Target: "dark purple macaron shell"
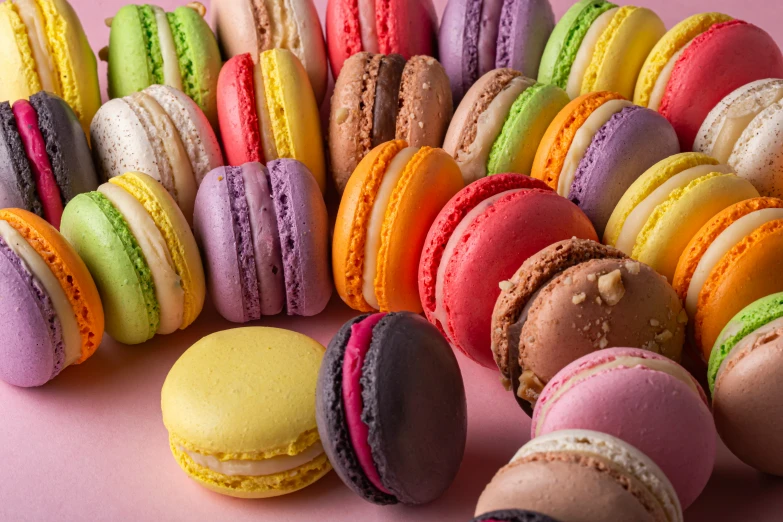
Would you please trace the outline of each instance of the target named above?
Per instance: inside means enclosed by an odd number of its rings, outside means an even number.
[[[453,482],[463,458],[467,433],[467,417],[464,385],[457,361],[448,344],[436,328],[415,313],[387,313],[373,328],[369,349],[364,360],[360,382],[362,387],[362,420],[368,427],[368,441],[373,461],[383,485],[391,494],[384,493],[375,487],[364,474],[352,445],[348,428],[342,394],[342,380],[345,351],[351,335],[353,325],[367,319],[368,315],[357,317],[344,325],[329,344],[319,373],[316,397],[316,413],[319,432],[326,454],[339,476],[348,487],[366,500],[381,505],[399,502],[412,505],[430,502],[440,496]]]
[[[490,512],[475,518],[470,522],[559,522],[548,516],[531,511],[511,509],[509,510],[501,510]]]
[[[629,106],[614,115],[595,135],[577,169],[569,194],[569,199],[580,207],[591,220],[599,237],[603,236],[605,228],[616,205],[633,182],[657,162],[681,152],[675,130],[667,120],[655,111],[637,106]]]
[[[32,212],[43,218],[43,208],[36,191],[36,183],[26,155],[25,149],[18,131],[16,121],[11,106],[8,102],[1,102],[0,107],[0,208],[21,208]]]

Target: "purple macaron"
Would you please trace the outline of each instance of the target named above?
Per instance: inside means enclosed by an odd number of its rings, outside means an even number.
[[[201,184],[195,203],[194,228],[206,265],[210,293],[219,313],[232,322],[243,323],[285,311],[290,315],[312,316],[322,312],[331,297],[332,286],[328,264],[328,220],[326,207],[314,177],[302,163],[295,160],[282,159],[270,162],[267,168],[258,163],[248,163],[238,167],[220,167],[210,172]]]
[[[454,103],[458,103],[477,79],[489,71],[498,68],[513,68],[534,79],[537,75],[542,54],[555,24],[555,18],[549,0],[449,0],[444,12],[439,32],[440,59],[451,81]]]

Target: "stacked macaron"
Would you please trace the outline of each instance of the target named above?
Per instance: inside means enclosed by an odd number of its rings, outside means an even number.
[[[326,186],[326,173],[318,106],[307,74],[300,61],[292,52],[282,49],[273,49],[260,53],[256,64],[250,54],[238,55],[227,62],[221,71],[218,83],[218,118],[228,165],[237,166],[251,162],[266,162],[281,158],[289,158],[301,161],[311,171],[323,193]]]
[[[501,289],[523,262],[541,249],[553,243],[574,237],[597,240],[597,236],[589,220],[577,206],[550,190],[543,182],[526,176],[503,174],[482,179],[467,186],[453,197],[437,216],[427,236],[420,260],[418,282],[422,305],[428,320],[442,332],[453,347],[488,369],[495,366],[490,349],[492,310]]]
[[[287,49],[297,56],[306,70],[319,106],[324,99],[328,82],[327,57],[321,23],[313,0],[290,0],[272,3],[255,0],[212,0],[210,4],[210,13],[220,49],[225,60],[240,54],[250,53],[255,61],[261,52],[275,48]]]
[[[407,311],[418,312],[422,310],[417,277],[419,260],[430,226],[443,207],[463,186],[460,170],[454,160],[441,149],[409,147],[405,140],[394,140],[376,147],[361,162],[348,182],[338,210],[334,232],[332,255],[332,265],[337,292],[346,304],[358,311]]]
[[[102,58],[108,59],[108,91],[111,98],[124,97],[155,84],[170,86],[185,93],[200,107],[214,127],[217,128],[216,87],[221,64],[221,59],[215,36],[203,17],[206,12],[205,7],[196,1],[168,13],[155,5],[126,5],[108,22],[111,28],[108,51],[103,51]]]
[[[295,160],[282,159],[270,162],[267,168],[258,163],[249,163],[239,167],[221,167],[211,172],[202,183],[196,201],[194,220],[195,235],[203,253],[210,293],[219,313],[228,320],[240,323],[258,319],[263,315],[274,315],[286,310],[289,315],[311,316],[320,313],[326,306],[333,292],[328,263],[328,218],[325,203],[313,176],[302,163]]]
[[[162,183],[180,207],[188,221],[192,219],[193,207],[198,185],[207,173],[223,164],[223,157],[216,137],[205,115],[191,99],[173,87],[153,85],[143,91],[109,101],[98,112],[91,125],[92,146],[95,163],[104,180],[132,171],[142,172]]]
[[[453,112],[452,96],[447,75],[439,62],[429,56],[416,56],[407,61],[399,54],[384,55],[360,52],[347,59],[337,81],[331,103],[329,130],[329,149],[331,161],[331,173],[338,190],[341,194],[348,180],[361,160],[375,147],[393,139],[406,140],[411,147],[441,147]]]
[[[748,83],[766,78],[783,77],[783,55],[771,36],[756,26],[719,13],[696,14],[674,26],[653,48],[646,60],[638,79],[633,98],[635,103],[657,110],[671,122],[678,134],[682,150],[691,150],[700,127],[711,110],[726,96],[736,89]]]
[[[437,15],[432,0],[328,0],[326,8],[326,32],[327,44],[332,73],[335,78],[339,77],[345,61],[353,55],[361,51],[384,54],[399,54],[408,59],[416,55],[427,55],[437,57],[437,32],[438,24]]]
[[[694,150],[707,154],[732,167],[738,175],[750,181],[763,196],[783,197],[783,103],[783,79],[762,79],[740,87],[725,98],[712,110],[702,124],[694,144]]]
[[[82,363],[92,355],[101,343],[104,327],[104,313],[96,286],[84,263],[69,244],[54,228],[39,217],[24,209],[0,210],[0,330],[0,380],[18,386],[28,387],[42,385],[55,377],[67,366]]]
[[[605,0],[580,0],[569,9],[555,27],[544,51],[538,75],[539,82],[560,86],[572,98],[595,91],[614,91],[628,99],[632,98],[639,73],[649,53],[665,32],[664,24],[656,14],[649,9],[630,6],[619,7]]]
[[[728,166],[719,164],[717,160],[699,153],[682,153],[665,159],[654,165],[631,185],[618,203],[607,224],[603,239],[606,244],[615,247],[635,259],[647,264],[672,282],[677,264],[688,243],[704,224],[723,209],[742,200],[757,197],[758,193],[751,183],[737,176]]]
[[[61,96],[74,111],[86,133],[89,128],[90,122],[101,104],[101,99],[96,60],[78,17],[67,0],[7,0],[0,4],[0,50],[0,69],[3,73],[0,83],[0,100],[14,101],[27,98],[42,90]]]
[[[12,105],[7,102],[0,103],[0,208],[22,208],[43,217],[56,228],[59,228],[64,206],[77,194],[97,189],[98,180],[90,155],[90,151],[84,131],[70,106],[57,96],[46,92],[38,92],[26,100],[19,100]]]
[[[528,77],[536,77],[543,52],[555,24],[555,18],[549,0],[448,0],[439,29],[439,55],[451,81],[454,100],[457,104],[479,77],[496,68],[510,68],[521,72]]]
[[[511,69],[496,69],[485,74],[470,88],[457,109],[445,137],[444,148],[456,161],[462,171],[465,182],[469,183],[491,174],[506,173],[529,174],[537,148],[549,125],[555,117],[568,103],[568,97],[563,90],[555,86],[538,83]]]
[[[554,119],[547,130],[536,153],[531,175],[544,181],[560,194],[578,205],[592,221],[599,236],[603,235],[607,223],[617,203],[631,184],[654,164],[680,151],[676,133],[666,119],[651,110],[635,106],[618,94],[610,92],[595,92],[578,97],[568,104]]]
[[[778,293],[770,295],[750,304],[739,312],[726,326],[716,341],[709,362],[708,379],[713,401],[713,410],[717,430],[726,446],[745,463],[763,472],[783,477],[783,460],[780,449],[782,443],[780,422],[783,405],[780,374],[783,367],[783,346],[781,342],[783,329],[783,294]]]
[[[195,240],[183,213],[162,185],[147,175],[140,173],[126,173],[100,186],[97,191],[79,195],[70,202],[64,211],[61,228],[63,234],[83,260],[95,280],[106,314],[106,330],[115,340],[127,344],[144,343],[157,333],[166,334],[188,327],[201,313],[205,297],[204,273]]]

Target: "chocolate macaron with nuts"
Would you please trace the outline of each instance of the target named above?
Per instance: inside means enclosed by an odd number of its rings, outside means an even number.
[[[528,259],[510,280],[501,282],[501,293],[494,308],[492,320],[492,351],[505,383],[513,390],[520,406],[530,414],[543,387],[563,367],[582,356],[597,350],[612,347],[631,347],[647,349],[679,362],[684,341],[687,316],[676,293],[667,281],[648,266],[629,258],[619,250],[589,240],[571,239],[553,244]]]

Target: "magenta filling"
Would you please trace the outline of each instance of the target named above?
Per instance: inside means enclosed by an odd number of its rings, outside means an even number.
[[[387,494],[393,494],[383,486],[377,469],[373,461],[370,447],[368,441],[369,427],[363,422],[361,417],[363,406],[361,379],[363,364],[370,347],[373,329],[386,314],[378,313],[352,325],[351,332],[345,351],[342,372],[342,395],[347,427],[354,451],[364,474],[376,488]]]

